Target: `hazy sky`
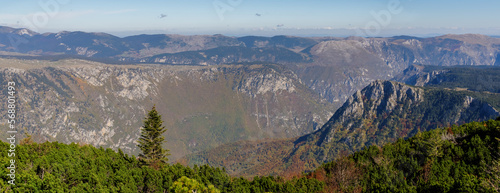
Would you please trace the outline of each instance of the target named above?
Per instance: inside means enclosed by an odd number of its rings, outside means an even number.
[[[133,0],[38,0],[26,1],[3,1],[0,10],[0,25],[15,27],[27,27],[38,32],[80,31],[106,32],[121,35],[140,33],[219,34],[234,35],[276,35],[280,34],[301,35],[350,35],[379,36],[403,34],[414,35],[448,33],[480,33],[490,35],[500,35],[500,1],[496,0],[358,0],[212,0],[147,0],[143,1]]]

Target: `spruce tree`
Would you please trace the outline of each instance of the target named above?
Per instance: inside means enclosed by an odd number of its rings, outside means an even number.
[[[164,141],[164,137],[162,135],[167,129],[162,125],[163,121],[161,120],[161,116],[156,110],[154,105],[152,109],[148,114],[144,121],[144,125],[141,129],[141,135],[138,141],[138,147],[143,151],[139,155],[139,159],[149,164],[151,163],[155,163],[159,161],[164,163],[168,161],[168,149],[163,149],[162,145]]]

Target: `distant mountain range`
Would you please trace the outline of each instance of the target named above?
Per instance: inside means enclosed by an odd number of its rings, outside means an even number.
[[[234,37],[219,35],[189,36],[160,34],[119,37],[104,33],[66,32],[40,34],[26,29],[0,27],[0,84],[6,85],[6,81],[16,81],[18,88],[19,128],[25,128],[41,141],[76,142],[121,149],[127,153],[137,154],[135,142],[146,111],[155,103],[163,116],[167,127],[166,140],[172,154],[171,161],[176,159],[187,164],[208,164],[224,167],[233,175],[251,176],[257,174],[293,174],[314,169],[321,164],[334,159],[340,152],[353,152],[369,145],[380,145],[427,130],[466,122],[484,120],[497,116],[500,108],[500,39],[483,35],[467,34],[423,38],[404,36],[385,38],[372,38],[296,37],[288,36],[260,37],[256,36]],[[5,98],[6,88],[2,87],[0,95]],[[0,130],[6,130],[6,124],[0,124]],[[0,110],[6,112],[5,103]]]
[[[371,38],[351,37],[345,38],[323,37],[300,37],[286,36],[264,37],[255,36],[233,37],[218,35],[187,36],[162,34],[152,35],[139,35],[120,38],[106,33],[69,32],[49,33],[40,34],[26,29],[18,29],[6,27],[0,27],[0,55],[11,55],[44,56],[35,59],[46,58],[52,60],[59,58],[86,58],[97,61],[109,63],[148,63],[192,65],[213,65],[243,63],[276,63],[286,65],[295,72],[304,83],[339,108],[350,95],[366,86],[371,82],[378,79],[391,79],[413,64],[440,66],[471,65],[500,65],[500,38],[472,34],[458,35],[449,35],[427,38],[422,38],[407,36],[398,36],[387,38]]]

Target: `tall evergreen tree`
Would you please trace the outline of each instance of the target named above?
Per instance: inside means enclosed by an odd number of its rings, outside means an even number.
[[[161,120],[161,116],[156,110],[154,105],[152,109],[148,114],[144,121],[144,125],[141,129],[141,135],[138,141],[138,146],[143,152],[139,154],[139,158],[147,163],[151,163],[160,161],[161,162],[167,162],[168,160],[167,156],[171,154],[167,154],[169,150],[162,147],[164,141],[164,137],[162,135],[167,129],[162,125],[163,121]]]

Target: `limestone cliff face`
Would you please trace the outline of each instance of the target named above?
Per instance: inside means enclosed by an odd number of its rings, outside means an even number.
[[[242,78],[235,89],[242,93],[244,93],[254,98],[260,95],[265,94],[269,92],[273,93],[280,92],[284,92],[291,93],[296,92],[296,83],[301,84],[301,82],[295,82],[294,80],[300,80],[296,75],[290,72],[286,75],[282,75],[278,73],[273,69],[269,69],[264,73],[260,73],[242,74]]]
[[[423,101],[424,95],[423,89],[410,86],[398,83],[378,80],[373,82],[362,90],[358,91],[345,102],[340,111],[336,114],[338,122],[343,122],[353,118],[358,118],[363,116],[370,117],[381,112],[388,112],[392,111],[397,107],[398,103],[407,102],[415,104]],[[368,100],[369,104],[364,103]]]
[[[18,89],[18,129],[27,128],[28,132],[34,134],[38,141],[55,140],[66,143],[76,142],[121,149],[128,153],[137,153],[136,142],[146,112],[155,104],[162,115],[168,130],[165,136],[167,141],[166,147],[171,150],[173,160],[188,153],[201,150],[225,143],[245,139],[280,138],[297,136],[317,130],[331,115],[331,107],[305,86],[301,82],[294,73],[278,66],[260,65],[228,66],[209,67],[144,65],[140,66],[109,65],[81,60],[63,60],[54,62],[30,60],[0,59],[0,70],[1,84],[6,85],[6,81],[15,81]],[[1,96],[5,97],[6,88],[2,87]],[[1,104],[0,109],[6,112],[6,104]],[[7,130],[4,124],[1,130]]]
[[[353,94],[322,128],[319,132],[315,134],[318,138],[320,146],[328,147],[332,144],[342,143],[351,151],[365,145],[375,144],[379,145],[398,138],[410,136],[421,130],[427,130],[445,126],[467,122],[485,120],[500,116],[500,112],[484,101],[454,91],[446,90],[425,89],[421,87],[410,86],[397,82],[377,80],[373,82],[362,90]]]

